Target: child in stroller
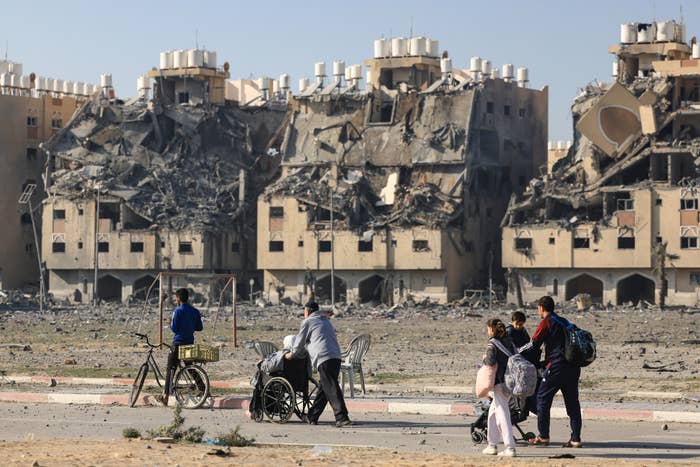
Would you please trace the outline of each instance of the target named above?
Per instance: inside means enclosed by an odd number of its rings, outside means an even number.
[[[470,425],[471,438],[475,443],[479,444],[483,442],[487,439],[487,424],[489,408],[491,401],[490,397],[478,401],[474,409],[474,414],[478,419]],[[528,418],[528,408],[531,405],[521,398],[511,397],[509,404],[511,423],[517,429],[525,443],[531,438],[535,438],[535,434],[531,432],[524,432],[518,425]]]
[[[294,413],[304,422],[318,388],[318,384],[311,376],[312,372],[310,358],[306,356],[289,360],[284,359],[284,355],[293,347],[295,336],[291,335],[284,337],[283,349],[268,356],[257,364],[258,368],[250,383],[254,388],[247,413],[248,417],[258,422],[262,421],[264,416],[276,423],[286,423]]]

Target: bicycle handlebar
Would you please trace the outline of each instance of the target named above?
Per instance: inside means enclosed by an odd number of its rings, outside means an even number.
[[[147,334],[134,333],[134,335],[141,339],[145,339],[148,346],[152,348],[158,348],[159,346],[160,345],[155,345],[150,343],[149,339]],[[167,348],[171,349],[173,348],[169,345],[165,343],[161,344],[167,347]]]

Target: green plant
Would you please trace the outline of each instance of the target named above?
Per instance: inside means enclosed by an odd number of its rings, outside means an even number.
[[[122,434],[124,438],[140,438],[141,436],[140,431],[132,427],[128,427],[123,429]]]
[[[233,447],[243,447],[250,446],[254,444],[255,440],[254,438],[247,438],[238,432],[241,430],[238,424],[235,429],[231,430],[228,434],[224,434],[217,437],[215,440],[226,446]]]
[[[146,431],[149,438],[165,437],[172,438],[176,441],[180,441],[194,443],[200,443],[206,431],[199,426],[193,426],[183,430],[182,427],[184,425],[185,419],[182,415],[182,407],[176,404],[173,414],[173,421],[168,425],[164,425],[156,429]]]

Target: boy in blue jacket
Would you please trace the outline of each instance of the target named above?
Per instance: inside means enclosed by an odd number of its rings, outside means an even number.
[[[168,399],[174,374],[179,364],[179,359],[178,354],[180,345],[189,345],[194,344],[194,332],[203,330],[200,312],[188,303],[189,297],[188,289],[180,288],[175,293],[177,306],[174,311],[170,324],[170,329],[174,333],[172,347],[168,359],[164,393],[160,399],[164,405],[168,405]]]

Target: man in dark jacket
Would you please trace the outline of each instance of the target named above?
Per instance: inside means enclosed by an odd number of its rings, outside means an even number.
[[[554,396],[560,389],[564,397],[565,407],[570,420],[571,433],[570,440],[564,443],[564,447],[582,447],[581,434],[582,422],[579,398],[579,388],[580,368],[567,362],[564,355],[564,347],[565,331],[562,325],[557,322],[558,315],[554,311],[554,300],[549,296],[544,296],[538,302],[538,311],[541,321],[532,338],[531,342],[519,349],[521,353],[532,348],[540,348],[544,343],[545,347],[545,371],[537,392],[537,420],[539,435],[530,440],[530,444],[539,445],[548,445],[550,441],[550,411]]]
[[[174,333],[172,345],[168,358],[166,377],[164,392],[160,399],[163,404],[167,405],[175,370],[176,370],[179,364],[179,345],[194,345],[194,332],[203,330],[200,312],[188,303],[189,295],[188,289],[180,288],[175,293],[177,306],[174,311],[170,324],[170,329]]]
[[[334,329],[326,313],[319,311],[318,303],[310,302],[305,305],[304,312],[305,319],[302,323],[292,349],[284,357],[289,360],[299,355],[306,349],[311,359],[313,367],[318,369],[320,390],[308,413],[308,422],[316,425],[327,403],[333,408],[337,427],[343,427],[353,424],[349,418],[343,395],[338,382],[341,363],[341,353]]]

